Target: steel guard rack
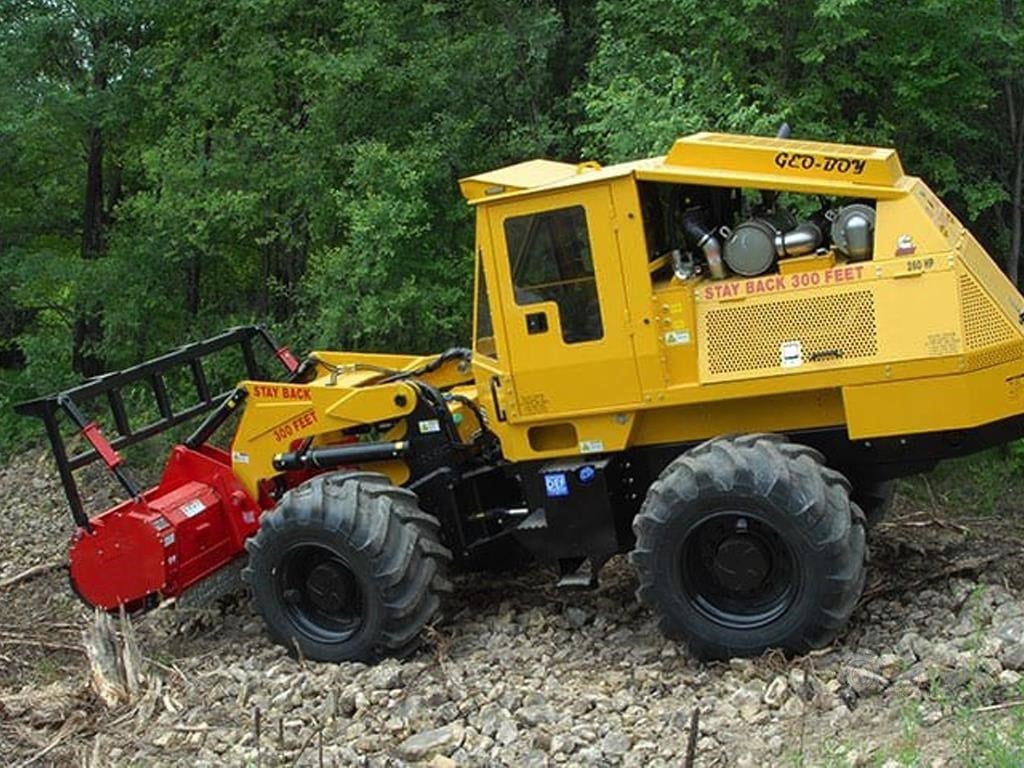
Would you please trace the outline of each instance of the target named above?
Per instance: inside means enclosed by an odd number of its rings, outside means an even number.
[[[17,414],[39,417],[44,424],[72,516],[79,527],[92,531],[89,516],[84,508],[74,472],[101,459],[132,499],[141,496],[141,489],[125,471],[118,450],[139,443],[204,414],[213,411],[185,442],[191,447],[203,443],[245,398],[245,390],[233,389],[218,393],[212,393],[203,366],[203,359],[233,346],[240,350],[248,378],[257,380],[261,375],[254,348],[254,340],[262,339],[291,375],[300,367],[287,348],[280,346],[262,325],[234,327],[205,340],[187,344],[173,351],[128,368],[103,374],[78,385],[54,394],[20,403],[14,407]],[[133,429],[128,417],[122,392],[125,387],[138,382],[147,382],[152,392],[159,414],[157,419],[137,429]],[[168,372],[185,368],[189,370],[197,401],[182,409],[174,409],[164,378]],[[87,419],[80,404],[105,394],[117,436],[110,440],[103,435],[96,421]],[[70,457],[57,418],[62,411],[68,416],[92,447]]]

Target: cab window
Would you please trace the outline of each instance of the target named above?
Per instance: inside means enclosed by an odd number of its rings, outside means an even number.
[[[604,335],[585,211],[582,205],[505,219],[504,225],[516,302],[520,306],[549,302],[557,303],[563,341],[570,344],[600,339]]]
[[[477,257],[477,309],[475,341],[475,351],[481,354],[496,360],[498,358],[484,272],[482,253]]]

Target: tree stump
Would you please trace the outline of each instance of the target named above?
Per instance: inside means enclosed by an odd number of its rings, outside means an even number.
[[[83,643],[90,666],[92,688],[109,709],[137,699],[144,685],[143,661],[131,621],[122,611],[117,623],[109,613],[95,610],[92,623],[83,631]]]

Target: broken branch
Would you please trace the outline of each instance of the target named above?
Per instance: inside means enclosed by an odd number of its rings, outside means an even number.
[[[66,564],[66,560],[62,559],[33,566],[9,578],[0,581],[0,589],[4,589],[39,575],[64,567]]]

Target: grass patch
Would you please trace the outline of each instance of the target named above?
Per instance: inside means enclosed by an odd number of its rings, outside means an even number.
[[[58,681],[66,678],[67,672],[65,660],[50,654],[42,656],[33,663],[33,670],[37,678],[37,682],[44,685]]]
[[[1019,768],[1024,765],[1024,705],[1009,708],[1007,717],[991,720],[979,727],[976,714],[966,716],[962,740],[962,764],[971,768]]]
[[[912,506],[931,507],[937,503],[946,511],[968,510],[972,515],[989,516],[1005,512],[1018,512],[1024,485],[1024,439],[967,457],[942,462],[929,474],[908,478],[899,484],[900,493]]]
[[[908,702],[902,709],[900,713],[900,735],[894,747],[892,758],[900,765],[909,768],[915,768],[921,763],[920,741],[922,722],[921,704],[914,702]],[[878,765],[884,764],[887,760],[880,757],[875,759]]]

